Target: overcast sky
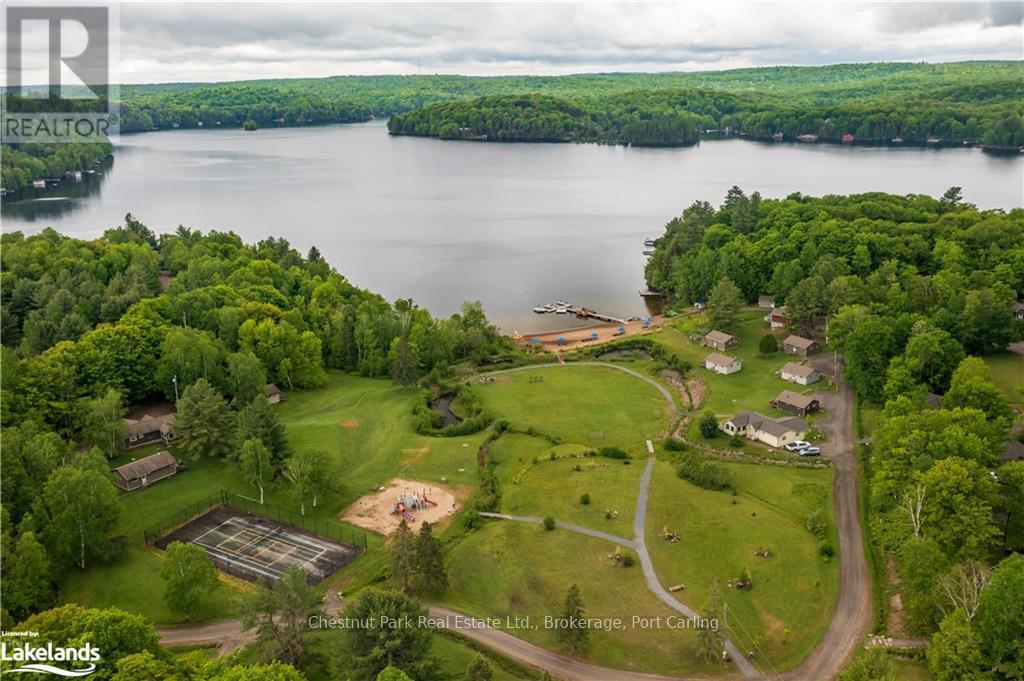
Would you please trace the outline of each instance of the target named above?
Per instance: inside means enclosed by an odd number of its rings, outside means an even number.
[[[399,4],[150,2],[120,5],[120,60],[114,79],[126,83],[233,80],[254,78],[370,74],[456,73],[473,75],[552,74],[604,71],[705,70],[781,64],[811,65],[863,61],[941,61],[1024,58],[1024,2],[933,3],[769,3],[716,1],[669,4],[526,4],[512,3],[466,4],[426,3]]]

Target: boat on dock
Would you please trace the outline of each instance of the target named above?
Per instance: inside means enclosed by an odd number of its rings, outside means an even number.
[[[654,247],[656,244],[656,240],[652,238],[649,238],[644,240],[644,246],[647,247]]]

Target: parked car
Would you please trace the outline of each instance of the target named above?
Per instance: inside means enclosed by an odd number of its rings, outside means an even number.
[[[788,451],[795,452],[811,446],[807,441],[797,440],[790,443],[786,444],[784,448]]]
[[[810,446],[799,450],[799,456],[820,456],[821,452],[820,448],[814,446]]]

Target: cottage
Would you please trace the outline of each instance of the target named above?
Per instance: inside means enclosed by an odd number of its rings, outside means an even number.
[[[758,308],[769,309],[775,308],[774,299],[772,296],[763,294],[758,297]]]
[[[160,441],[168,444],[174,439],[173,428],[175,417],[174,412],[155,416],[148,414],[143,414],[139,419],[127,418],[123,419],[126,427],[126,433],[122,448],[128,449]]]
[[[811,354],[814,354],[820,351],[820,344],[816,341],[798,336],[794,335],[790,335],[781,343],[781,349],[788,354],[805,357]]]
[[[186,467],[185,463],[177,459],[167,451],[161,451],[154,454],[113,469],[114,477],[114,483],[120,488],[126,491],[132,491],[149,485],[175,474]]]
[[[796,414],[801,416],[805,416],[809,413],[818,411],[820,404],[818,399],[787,390],[783,390],[775,399],[771,401],[771,405],[777,409]]]
[[[735,373],[741,370],[742,364],[740,360],[713,351],[701,364],[707,369],[725,375]]]
[[[285,398],[282,392],[273,382],[265,385],[265,392],[267,403],[272,405],[280,403]]]
[[[719,350],[728,350],[736,348],[740,345],[740,339],[729,334],[715,330],[711,330],[704,338],[704,345]]]
[[[820,380],[821,376],[820,372],[816,369],[810,366],[793,363],[785,363],[779,373],[781,378],[784,380],[802,385],[810,385]]]
[[[774,307],[764,316],[764,321],[769,323],[770,329],[774,330],[782,328],[789,324],[789,320],[787,315],[786,306],[781,307]]]
[[[1017,320],[1024,320],[1024,302],[1015,302],[1013,307],[1014,313],[1014,318]]]
[[[935,393],[929,393],[925,399],[925,403],[927,408],[935,409],[939,409],[942,407],[941,396]]]
[[[719,426],[726,434],[743,436],[750,440],[760,441],[773,447],[782,447],[786,444],[804,438],[808,429],[808,424],[802,419],[798,417],[788,417],[780,419],[776,419],[751,411],[745,411],[723,422]]]

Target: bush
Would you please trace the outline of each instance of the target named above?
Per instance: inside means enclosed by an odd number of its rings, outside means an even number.
[[[819,547],[819,553],[822,557],[826,558],[830,558],[834,556],[834,550],[832,546],[829,542],[823,542]]]
[[[612,446],[606,446],[600,448],[597,453],[600,456],[607,458],[620,460],[624,459],[628,459],[628,453],[624,450],[618,447]]]
[[[778,352],[778,342],[776,336],[769,334],[765,334],[759,342],[759,352],[763,354],[772,354]]]
[[[580,496],[579,501],[581,505],[589,505],[591,501],[589,493],[584,493]]]
[[[622,560],[622,566],[627,568],[633,566],[635,562],[633,556],[630,554],[624,554]]]
[[[707,439],[713,439],[718,435],[719,431],[717,418],[715,417],[714,413],[709,411],[704,413],[699,422],[699,428],[703,437]]]
[[[543,520],[543,526],[546,531],[553,531],[556,527],[556,523],[555,519],[551,516],[546,516]]]
[[[814,512],[807,516],[805,523],[807,530],[817,538],[822,539],[826,536],[827,530],[827,522],[824,513],[820,510]]]
[[[735,448],[742,448],[744,443],[743,439],[740,435],[736,434],[730,438],[729,443],[730,447]]]
[[[685,442],[672,436],[670,436],[664,440],[664,446],[667,451],[676,452],[685,451],[687,450],[687,446]]]
[[[701,455],[695,452],[685,452],[680,456],[677,476],[703,488],[720,491],[731,489],[735,487],[731,472],[722,465],[705,460]]]

